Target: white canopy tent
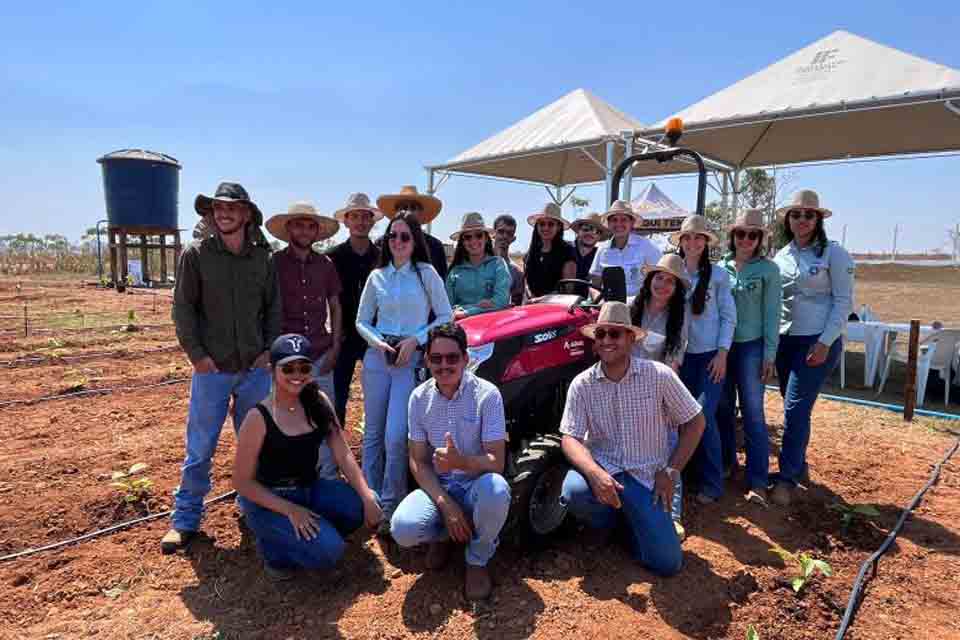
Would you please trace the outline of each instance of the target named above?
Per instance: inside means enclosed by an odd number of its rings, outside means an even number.
[[[484,176],[544,185],[557,203],[563,203],[563,187],[606,181],[608,197],[613,170],[623,158],[632,153],[636,143],[653,148],[656,143],[637,138],[636,133],[644,127],[641,123],[584,89],[577,89],[444,163],[427,167],[429,177],[428,190],[432,191],[436,188],[435,176],[465,175]],[[677,163],[646,163],[641,169],[646,176],[688,170],[686,164],[683,169],[676,168]],[[726,170],[731,167],[714,163],[710,167]],[[625,197],[629,198],[628,178],[625,182]]]

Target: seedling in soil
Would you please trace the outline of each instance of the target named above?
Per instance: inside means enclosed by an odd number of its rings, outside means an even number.
[[[753,624],[750,624],[746,632],[746,640],[761,640],[760,636]]]
[[[880,517],[880,513],[873,504],[858,504],[848,505],[840,503],[835,503],[828,506],[828,509],[841,513],[841,523],[842,531],[846,533],[850,525],[856,520],[870,520]]]
[[[833,575],[832,567],[825,561],[815,559],[806,553],[795,554],[788,551],[778,545],[770,549],[773,553],[777,554],[786,564],[795,566],[797,574],[791,581],[791,586],[797,595],[818,570],[823,575],[829,577]]]
[[[152,494],[153,482],[149,477],[139,475],[149,468],[146,463],[136,463],[127,471],[114,471],[111,477],[111,485],[120,491],[125,502],[130,503],[145,502]]]
[[[129,332],[133,332],[140,331],[136,324],[136,315],[135,310],[131,309],[127,313],[128,324],[124,328],[125,331]]]
[[[89,382],[89,378],[84,373],[77,371],[72,371],[63,377],[64,386],[58,391],[62,394],[71,393],[82,391],[86,388]]]

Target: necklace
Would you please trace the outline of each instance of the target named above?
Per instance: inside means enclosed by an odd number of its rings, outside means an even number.
[[[276,397],[274,397],[273,404],[275,413],[278,411],[279,405],[276,399]],[[296,409],[296,405],[286,407],[287,411],[291,413],[293,413]]]

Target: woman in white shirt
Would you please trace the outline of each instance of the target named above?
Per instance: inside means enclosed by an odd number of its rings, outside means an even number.
[[[380,497],[384,515],[380,533],[388,535],[390,515],[407,493],[407,406],[410,395],[417,383],[415,370],[423,361],[419,350],[426,342],[428,330],[452,319],[452,311],[443,282],[431,264],[419,222],[412,213],[400,212],[390,221],[385,234],[378,268],[372,271],[361,294],[356,325],[359,334],[370,346],[363,360],[364,425],[362,466],[367,483]],[[435,317],[432,323],[427,321],[432,310]]]

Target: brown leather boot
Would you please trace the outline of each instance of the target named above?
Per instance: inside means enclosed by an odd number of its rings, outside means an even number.
[[[483,600],[489,597],[492,590],[492,583],[489,572],[487,568],[467,564],[465,574],[465,594],[467,599],[472,601]]]
[[[449,556],[451,543],[448,541],[443,541],[429,544],[425,562],[427,568],[431,570],[436,570],[442,568],[447,562]]]
[[[184,530],[170,529],[163,537],[161,541],[161,552],[166,555],[175,553],[177,551],[186,547],[195,535],[196,531],[188,531]]]

